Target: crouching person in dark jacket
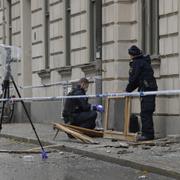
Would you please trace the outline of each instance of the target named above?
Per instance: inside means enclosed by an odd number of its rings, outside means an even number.
[[[104,110],[103,106],[101,105],[93,105],[88,103],[88,98],[86,97],[82,97],[78,98],[70,98],[66,99],[63,112],[64,121],[69,124],[86,128],[93,129],[94,129],[96,125],[95,120],[96,122],[97,112],[95,111],[103,112]],[[70,93],[67,95],[74,96],[85,95],[89,85],[89,81],[85,78],[81,78],[76,88],[72,89]]]
[[[137,46],[134,45],[129,48],[128,52],[131,58],[129,74],[129,82],[126,88],[126,92],[131,92],[138,88],[138,91],[156,91],[157,89],[157,85],[156,81],[154,77],[154,72],[151,66],[151,60],[149,55],[145,56],[142,52]],[[141,99],[141,114],[140,112],[142,127],[142,135],[138,137],[138,141],[150,140],[154,139],[154,134],[153,117],[153,113],[155,110],[155,95],[150,95],[146,96],[142,96]]]

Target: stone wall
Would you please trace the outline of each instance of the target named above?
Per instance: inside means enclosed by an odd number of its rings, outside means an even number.
[[[113,92],[120,92],[124,91],[128,80],[129,58],[127,51],[131,44],[136,44],[141,47],[142,45],[142,21],[141,6],[142,0],[102,0],[102,67],[97,61],[98,54],[92,55],[92,31],[92,22],[90,9],[94,7],[94,1],[90,0],[70,0],[67,8],[67,0],[49,0],[49,4],[42,0],[12,0],[10,7],[8,1],[4,0],[5,4],[0,0],[0,43],[11,44],[22,48],[22,59],[14,67],[13,75],[18,85],[25,86],[30,85],[34,86],[53,83],[66,80],[76,80],[83,76],[89,77],[93,79],[97,76],[101,77],[102,72],[102,93]],[[152,61],[159,88],[159,90],[174,89],[179,89],[179,28],[179,0],[159,0],[159,49],[160,59],[158,62],[154,60]],[[158,133],[163,134],[179,133],[179,128],[173,128],[180,126],[179,121],[180,106],[179,97],[158,97],[157,102],[155,116],[155,126]],[[23,96],[56,96],[64,94],[64,90],[62,85],[53,85],[46,87],[20,90]],[[42,106],[38,104],[34,104],[29,108],[36,120],[50,121],[41,116],[43,112],[52,112],[52,120],[58,119],[57,116],[59,109],[56,103],[47,103],[47,105]],[[139,99],[135,98],[132,102],[132,112],[139,113]],[[97,84],[92,83],[87,94],[95,94],[97,89]],[[67,52],[70,52],[69,57],[70,62],[67,61]],[[67,17],[70,23],[67,27]],[[3,80],[2,73],[0,73],[1,77],[1,81]],[[69,29],[69,37],[66,36]],[[0,66],[0,72],[2,72],[2,66]],[[69,49],[66,48],[69,42]]]

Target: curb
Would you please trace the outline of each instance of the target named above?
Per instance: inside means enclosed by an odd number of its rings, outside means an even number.
[[[60,146],[53,147],[51,148],[67,152],[72,152],[76,154],[85,156],[99,160],[101,160],[107,162],[114,163],[123,166],[128,167],[139,170],[157,174],[173,178],[180,179],[180,173],[170,170],[163,168],[155,167],[150,165],[138,163],[130,160],[122,159],[114,157],[108,155],[100,154],[86,150],[79,149],[74,147],[71,147],[63,145],[59,145]],[[0,134],[0,137],[8,138],[27,143],[35,144],[39,145],[38,141],[35,139],[26,138],[12,135],[4,134]],[[42,141],[43,146],[53,145],[57,145],[58,144],[54,143],[40,140]]]

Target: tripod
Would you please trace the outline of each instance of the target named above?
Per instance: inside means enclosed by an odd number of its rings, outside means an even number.
[[[3,99],[9,98],[10,90],[9,92],[10,87],[9,89],[10,80],[11,80],[17,93],[20,99],[21,97],[20,93],[19,91],[14,80],[13,76],[11,74],[11,68],[10,63],[12,62],[12,58],[11,60],[9,60],[5,67],[6,69],[5,77],[3,83]],[[34,126],[30,116],[23,100],[21,100],[21,103],[23,107],[27,117],[30,123],[35,134],[40,146],[42,150],[42,159],[46,159],[48,158],[47,154],[44,149],[41,142],[39,137]],[[7,100],[3,101],[2,111],[1,115],[0,124],[0,132],[2,129],[2,124],[4,113],[4,109],[6,101]],[[8,51],[8,55],[10,54]],[[10,49],[5,49],[8,50]]]

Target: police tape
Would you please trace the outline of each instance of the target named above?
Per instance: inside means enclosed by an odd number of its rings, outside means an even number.
[[[27,97],[15,98],[17,97],[9,98],[4,98],[0,99],[0,102],[7,101],[15,102],[16,101],[24,101],[28,102],[37,101],[57,101],[65,99],[84,98],[96,98],[113,97],[139,97],[152,95],[161,96],[167,96],[178,95],[180,94],[180,90],[163,90],[161,91],[156,91],[138,92],[134,92],[130,93],[126,92],[118,93],[108,93],[100,94],[90,95],[86,95],[68,96],[60,96],[42,97]]]
[[[48,87],[61,85],[62,86],[72,86],[73,83],[78,83],[79,79],[73,79],[75,80],[60,81],[55,83],[51,83],[39,85],[29,86],[17,86],[21,89],[25,89],[34,88],[44,88]],[[100,77],[96,76],[93,78],[87,78],[89,81],[89,83],[96,83],[94,82],[98,79],[102,79]]]
[[[37,88],[43,88],[48,87],[61,85],[62,86],[68,86],[72,85],[73,81],[70,82],[66,81],[62,81],[55,83],[45,84],[33,86],[22,86],[24,87],[20,86],[18,87],[22,89]]]

